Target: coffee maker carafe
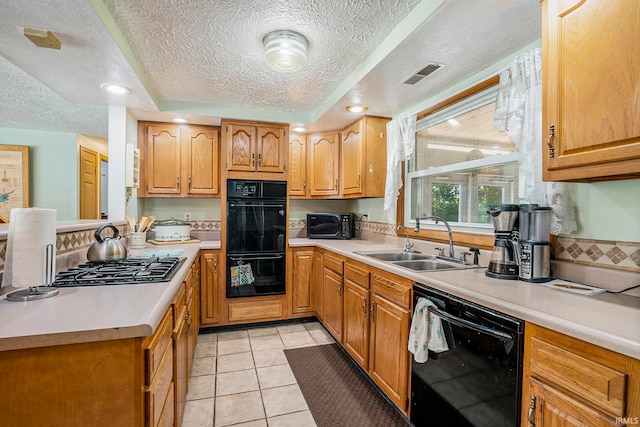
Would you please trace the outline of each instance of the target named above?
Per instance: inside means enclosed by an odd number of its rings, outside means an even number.
[[[520,258],[519,279],[524,281],[533,282],[545,282],[551,279],[550,262],[550,234],[551,208],[547,207],[543,207],[533,204],[531,205],[521,205],[519,217],[520,249]]]
[[[485,273],[488,276],[494,278],[514,280],[519,278],[519,249],[517,240],[514,234],[518,218],[519,210],[519,205],[511,204],[503,204],[499,205],[490,205],[490,210],[486,212],[490,214],[494,227],[495,241],[488,268]]]

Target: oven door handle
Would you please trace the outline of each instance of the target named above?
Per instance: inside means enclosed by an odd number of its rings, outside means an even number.
[[[230,260],[235,261],[256,260],[276,260],[280,259],[284,257],[284,255],[278,255],[274,256],[270,256],[242,257],[237,257],[229,256]]]
[[[430,306],[426,309],[431,313],[461,327],[469,328],[473,330],[493,337],[503,341],[513,341],[513,337],[506,333],[471,322],[441,310],[433,306]]]
[[[274,203],[270,204],[262,203],[237,203],[231,202],[227,205],[230,207],[248,207],[269,208],[280,208],[280,209],[284,208],[285,204],[283,203]]]

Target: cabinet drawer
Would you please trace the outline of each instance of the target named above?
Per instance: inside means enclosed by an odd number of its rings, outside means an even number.
[[[324,254],[324,267],[328,268],[340,274],[341,275],[343,274],[344,266],[344,260],[333,256],[328,254]]]
[[[345,268],[345,278],[367,289],[369,288],[369,271],[349,263],[346,263]]]
[[[165,315],[154,335],[149,339],[148,343],[144,346],[145,368],[145,385],[150,385],[163,358],[163,355],[167,347],[170,347],[171,343],[173,326],[173,310],[170,308]]]
[[[272,320],[282,318],[284,314],[284,309],[282,300],[251,302],[230,302],[228,306],[228,318],[229,322],[255,320]]]
[[[155,426],[159,425],[160,420],[165,410],[165,405],[167,398],[170,393],[173,386],[173,347],[169,344],[166,348],[156,375],[152,382],[147,388],[145,392],[145,402],[146,426]],[[170,415],[166,414],[165,419]]]
[[[371,287],[373,292],[395,303],[406,309],[410,309],[411,286],[392,279],[377,274],[373,274]]]
[[[624,417],[627,382],[627,375],[602,364],[591,360],[559,347],[534,337],[531,341],[530,356],[530,371],[532,375],[570,391],[574,393],[591,404],[614,417]]]

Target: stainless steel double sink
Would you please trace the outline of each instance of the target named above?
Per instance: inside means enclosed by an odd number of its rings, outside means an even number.
[[[395,265],[416,271],[430,271],[457,270],[473,268],[477,268],[479,266],[464,264],[458,261],[444,260],[436,256],[415,252],[408,252],[396,250],[390,251],[355,251],[356,254],[364,255],[381,261],[388,262]]]

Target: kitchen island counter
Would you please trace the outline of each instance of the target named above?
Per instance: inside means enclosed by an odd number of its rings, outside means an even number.
[[[183,255],[186,259],[169,282],[149,283],[126,285],[89,286],[60,288],[60,293],[54,297],[24,302],[11,302],[6,300],[6,296],[0,297],[0,351],[20,349],[148,336],[153,334],[175,295],[200,249],[199,244],[178,244],[162,247],[174,249],[184,249]],[[206,242],[206,247],[215,247],[217,242]],[[130,251],[133,257],[144,250]],[[156,249],[148,244],[146,249]]]
[[[486,268],[424,272],[415,271],[354,253],[360,251],[404,250],[404,239],[396,238],[381,242],[354,239],[350,240],[327,240],[298,238],[289,240],[289,247],[316,246],[375,267],[513,316],[640,360],[640,297],[609,293],[587,296],[516,280],[502,280],[490,278],[485,275]],[[414,239],[417,249],[427,253],[434,253],[431,243],[427,250],[417,246],[429,244]],[[640,280],[631,273],[631,282],[638,284]]]

